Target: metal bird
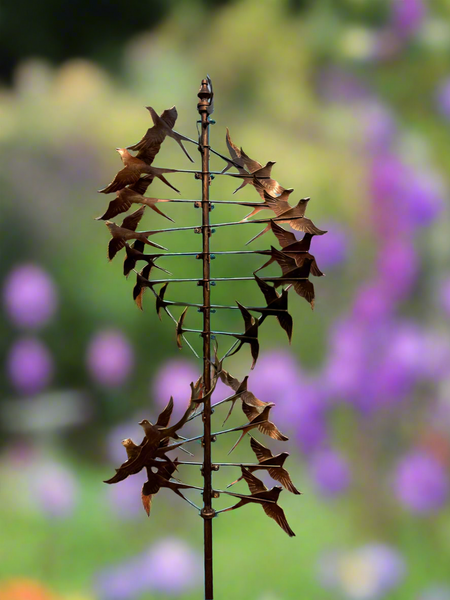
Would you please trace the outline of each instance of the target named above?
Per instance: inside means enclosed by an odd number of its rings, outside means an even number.
[[[241,221],[242,222],[246,221],[252,216],[256,214],[262,210],[273,210],[272,206],[271,206],[266,202],[264,194],[267,193],[261,182],[255,182],[255,187],[260,194],[264,201],[264,202],[255,207],[254,210],[244,217]],[[280,202],[288,202],[289,195],[294,191],[293,187],[288,189],[283,189],[283,192],[278,196],[274,197],[274,199]]]
[[[149,276],[152,269],[155,266],[153,262],[149,262],[139,273],[137,273],[136,283],[133,289],[133,299],[135,300],[136,304],[140,310],[143,310],[143,305],[142,305],[144,293],[147,288],[153,289],[153,282],[149,280]]]
[[[153,242],[148,241],[148,237],[157,232],[151,231],[141,231],[137,232],[136,228],[145,210],[145,206],[142,207],[125,218],[120,226],[110,221],[106,221],[105,223],[109,230],[112,237],[108,245],[108,259],[112,260],[119,250],[123,248],[127,240],[135,239],[140,241],[144,244],[166,250],[165,247]]]
[[[135,184],[143,174],[148,174],[158,178],[172,189],[179,193],[179,190],[170,184],[163,174],[177,172],[177,170],[172,169],[152,167],[142,160],[132,156],[128,150],[124,148],[117,148],[116,150],[120,155],[125,166],[122,170],[117,173],[113,181],[104,188],[98,191],[106,194],[119,191],[128,185]]]
[[[305,258],[301,267],[297,267],[295,260],[271,246],[271,252],[273,257],[281,267],[282,273],[282,279],[271,280],[275,285],[275,287],[286,284],[292,285],[297,294],[310,303],[312,310],[314,307],[314,301],[315,295],[314,286],[307,278],[310,273],[310,268],[314,258]]]
[[[147,175],[137,180],[137,182],[116,192],[117,198],[109,203],[107,211],[96,220],[106,220],[111,219],[118,214],[125,212],[131,207],[133,203],[145,205],[154,211],[172,222],[175,221],[164,213],[154,205],[159,202],[168,202],[171,200],[155,198],[149,198],[144,196],[147,189],[154,179],[155,175]]]
[[[239,174],[233,174],[232,177],[243,178],[243,182],[233,193],[249,184],[253,185],[263,199],[263,193],[266,189],[271,195],[280,195],[285,189],[275,180],[270,178],[272,168],[275,162],[271,161],[267,162],[265,166],[249,157],[241,148],[239,149],[232,141],[227,127],[226,142],[231,157],[238,169]],[[229,162],[227,168],[222,172],[226,172],[231,165]]]
[[[323,274],[318,267],[314,257],[309,252],[311,241],[314,234],[306,233],[301,240],[297,240],[294,234],[286,230],[280,226],[274,221],[271,220],[270,224],[273,232],[277,238],[282,248],[282,252],[292,258],[296,261],[297,266],[302,266],[304,257],[312,258],[314,259],[311,264],[311,274],[318,277],[325,275]],[[255,271],[258,272],[276,260],[272,255],[271,257],[263,266]]]
[[[286,331],[290,344],[291,342],[293,327],[293,321],[292,317],[288,312],[288,290],[283,290],[280,296],[275,289],[276,288],[271,286],[265,281],[259,278],[254,271],[253,274],[257,283],[267,302],[267,308],[263,309],[254,309],[261,313],[261,317],[259,319],[259,324],[260,326],[267,316],[275,316],[280,324],[280,326]]]
[[[265,469],[273,479],[281,483],[286,489],[294,494],[300,495],[301,493],[293,484],[288,471],[282,467],[289,455],[289,454],[285,452],[275,455],[266,447],[250,435],[250,444],[259,462],[259,466],[247,467],[247,470],[251,473],[257,470]],[[239,478],[227,486],[227,489],[244,478],[242,474]]]
[[[271,406],[274,404],[264,402],[257,398],[252,392],[247,389],[248,376],[245,377],[241,383],[229,373],[223,369],[221,370],[220,377],[221,381],[226,385],[230,387],[235,391],[234,395],[221,402],[232,401],[232,404],[228,414],[224,422],[228,419],[238,398],[241,398],[243,404],[247,405],[249,407],[254,409],[258,414],[261,413],[266,406]],[[245,408],[244,413],[249,411],[249,409]]]
[[[190,161],[194,162],[182,143],[182,141],[192,141],[188,138],[180,134],[173,130],[178,114],[175,106],[166,110],[159,116],[152,107],[148,106],[147,109],[150,113],[154,126],[148,129],[146,134],[137,144],[128,147],[129,150],[138,151],[137,157],[149,164],[154,160],[154,158],[166,136],[170,137],[176,141]]]
[[[176,339],[178,348],[181,349],[182,347],[182,337],[184,332],[183,327],[185,317],[189,307],[186,307],[180,316],[180,317],[177,323],[176,330]]]
[[[123,272],[126,277],[128,277],[129,273],[136,267],[136,262],[142,260],[168,274],[171,275],[171,272],[155,264],[155,260],[162,255],[147,255],[143,253],[145,246],[143,242],[136,240],[131,247],[126,243],[125,244],[126,256],[124,262]]]
[[[268,420],[270,411],[273,405],[268,405],[251,420],[246,424],[240,428],[241,432],[241,435],[228,453],[229,454],[234,450],[246,434],[253,429],[257,428],[262,433],[274,439],[281,441],[287,441],[289,438],[279,431],[275,424]]]
[[[227,356],[231,356],[237,353],[246,342],[250,345],[251,353],[253,360],[251,367],[251,371],[254,368],[259,354],[259,350],[258,331],[259,321],[253,317],[249,311],[242,305],[236,301],[244,320],[245,327],[245,331],[243,335],[233,334],[233,336],[240,341],[236,349],[230,354]]]
[[[169,283],[170,282],[165,282],[161,287],[157,295],[156,296],[156,311],[159,318],[161,321],[161,308],[165,310],[166,312],[166,308],[167,304],[164,300],[164,297],[168,287]]]
[[[304,217],[305,211],[310,198],[304,198],[299,201],[297,205],[293,207],[286,201],[279,202],[278,199],[273,197],[264,191],[264,198],[268,207],[274,211],[277,217],[277,223],[287,223],[295,230],[316,235],[322,235],[328,232],[317,228],[311,220]],[[246,245],[258,238],[271,229],[271,223],[267,223],[269,224],[259,233],[248,241]]]
[[[310,263],[310,274],[320,277],[325,275],[320,270],[318,267],[316,262],[315,257],[308,252],[292,252],[288,253],[283,250],[281,252],[295,261],[297,267],[302,267],[305,262],[306,261]],[[271,258],[263,265],[256,270],[254,274],[263,269],[269,265],[277,260],[270,251]]]
[[[245,496],[236,494],[231,492],[226,493],[241,499],[236,505],[217,512],[224,512],[236,509],[250,503],[257,503],[261,505],[264,511],[270,518],[274,519],[279,526],[292,538],[295,534],[288,524],[284,511],[277,503],[282,488],[278,486],[268,489],[261,480],[260,480],[243,467],[241,467],[243,477],[248,484],[251,496]]]

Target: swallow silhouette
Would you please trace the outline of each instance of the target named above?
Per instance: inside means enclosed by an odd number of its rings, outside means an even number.
[[[153,282],[149,280],[150,273],[153,267],[156,266],[153,262],[149,262],[137,275],[136,279],[136,283],[133,289],[133,298],[136,304],[140,310],[143,310],[143,297],[146,289],[153,289]]]
[[[227,127],[226,142],[231,157],[238,169],[239,174],[233,174],[232,177],[243,178],[243,182],[233,193],[237,192],[248,184],[252,184],[263,199],[263,193],[266,190],[273,195],[280,195],[285,189],[278,182],[270,177],[272,168],[276,163],[272,161],[267,162],[264,166],[260,163],[252,159],[244,152],[242,148],[238,148],[232,141]],[[229,162],[223,173],[226,172],[233,165]]]
[[[106,221],[105,223],[112,237],[108,245],[108,259],[111,261],[120,249],[124,247],[127,240],[135,239],[140,241],[145,244],[161,249],[166,249],[165,247],[148,240],[148,237],[157,232],[151,231],[136,232],[136,228],[145,210],[145,206],[142,207],[125,218],[120,226],[110,221]]]
[[[176,339],[178,348],[181,349],[182,347],[182,337],[184,332],[183,327],[185,317],[189,307],[186,307],[183,311],[177,323],[176,330]]]
[[[241,435],[228,453],[229,454],[234,450],[246,434],[253,429],[257,428],[262,433],[274,439],[281,441],[287,441],[289,438],[279,431],[275,424],[268,420],[270,411],[273,405],[272,402],[270,405],[266,405],[262,412],[255,415],[253,419],[246,424],[240,427]],[[248,409],[250,413],[252,408]],[[252,412],[255,412],[254,407]]]
[[[150,113],[154,126],[149,128],[143,138],[137,144],[128,147],[129,150],[138,151],[137,157],[149,164],[151,164],[166,136],[170,137],[176,141],[190,161],[194,162],[182,143],[182,141],[191,141],[190,139],[180,134],[173,130],[178,114],[175,106],[158,115],[152,107],[148,106],[147,109]]]
[[[225,400],[233,402],[228,414],[224,422],[225,423],[230,416],[236,402],[240,398],[245,405],[250,408],[244,410],[244,413],[249,412],[252,407],[254,410],[254,416],[257,416],[267,406],[273,406],[273,403],[266,403],[257,398],[252,392],[247,389],[248,376],[245,377],[241,383],[229,373],[223,369],[221,370],[220,377],[221,381],[226,385],[232,388],[236,393]]]
[[[170,275],[171,275],[171,272],[155,264],[155,260],[162,255],[147,255],[143,252],[145,247],[144,243],[140,241],[136,240],[131,247],[126,243],[125,244],[126,256],[124,262],[123,272],[126,277],[128,277],[129,273],[135,268],[137,261],[145,261],[149,264],[162,271]]]
[[[252,216],[256,214],[262,210],[273,210],[272,206],[266,201],[265,196],[267,193],[264,187],[263,187],[260,182],[255,185],[257,190],[263,198],[264,202],[254,208],[254,210],[244,217],[241,221],[242,222],[246,221]],[[282,193],[278,196],[272,198],[278,202],[287,203],[290,195],[294,190],[292,187],[288,189],[283,189]]]
[[[305,257],[314,259],[311,263],[311,274],[318,277],[325,276],[318,267],[315,259],[309,252],[311,241],[314,234],[309,233],[305,233],[304,237],[300,240],[296,240],[295,235],[291,232],[287,231],[276,223],[277,222],[271,220],[270,224],[273,232],[277,238],[282,248],[282,252],[292,258],[296,261],[297,266],[302,266]],[[254,272],[258,272],[269,265],[276,260],[272,255],[271,258],[261,267]]]
[[[134,184],[124,188],[116,192],[117,198],[110,202],[107,211],[96,220],[106,220],[114,218],[118,214],[125,212],[134,204],[140,204],[145,205],[170,221],[174,223],[174,220],[162,212],[162,211],[154,205],[159,202],[170,202],[166,199],[152,198],[145,197],[144,195],[148,187],[154,179],[154,175],[148,175],[141,178]]]
[[[287,201],[280,201],[269,194],[265,190],[264,195],[265,202],[269,208],[273,210],[277,217],[277,223],[287,223],[295,230],[316,235],[322,235],[328,232],[317,228],[311,220],[304,217],[305,211],[310,198],[302,198],[295,207],[291,207]],[[246,243],[246,246],[258,238],[271,229],[271,222],[264,229]]]
[[[283,290],[281,295],[278,294],[274,287],[270,286],[267,282],[259,278],[254,271],[253,274],[257,283],[267,302],[267,308],[257,310],[262,313],[258,323],[261,325],[267,316],[275,316],[277,319],[280,325],[286,332],[290,343],[292,338],[293,322],[292,316],[288,312],[288,290]]]
[[[163,174],[177,172],[177,170],[172,169],[152,167],[139,158],[132,156],[128,150],[124,148],[118,148],[117,151],[120,155],[125,166],[122,170],[117,173],[113,181],[98,192],[107,194],[121,190],[127,186],[137,183],[142,174],[148,174],[158,178],[177,193],[180,193],[179,190],[170,184]]]
[[[217,512],[224,512],[236,509],[250,503],[257,503],[261,505],[264,511],[270,518],[274,519],[279,526],[292,538],[295,534],[288,524],[285,514],[282,508],[277,504],[282,488],[277,485],[269,490],[262,482],[245,468],[241,467],[243,477],[248,485],[251,496],[247,496],[236,494],[232,492],[227,492],[227,494],[240,498],[240,502],[233,506]]]
[[[257,457],[259,464],[258,466],[246,467],[249,472],[252,473],[258,470],[267,470],[269,474],[274,480],[278,481],[289,491],[295,494],[301,494],[293,484],[289,474],[287,470],[282,467],[289,456],[289,454],[285,452],[278,454],[274,456],[270,450],[260,443],[250,435],[250,443],[253,450]],[[228,489],[243,479],[243,474],[240,477],[228,485],[227,484]]]
[[[307,261],[310,265],[310,274],[319,277],[324,276],[324,273],[320,271],[318,267],[316,262],[315,257],[308,252],[300,252],[296,251],[292,252],[286,252],[283,248],[282,253],[291,258],[295,261],[297,267],[302,267]],[[258,272],[277,260],[270,251],[271,258],[263,265],[257,269],[254,273]]]
[[[167,290],[169,283],[170,282],[165,282],[161,287],[157,295],[156,296],[156,311],[159,318],[161,321],[161,308],[166,311],[167,302],[164,299],[165,294]]]
[[[273,257],[282,269],[282,278],[277,280],[271,280],[275,285],[275,287],[286,284],[292,285],[296,293],[310,303],[312,310],[314,307],[314,302],[315,296],[314,285],[307,279],[310,273],[310,268],[313,261],[314,257],[304,259],[301,267],[297,267],[295,260],[271,246],[271,252]]]
[[[243,335],[233,334],[233,336],[240,341],[237,347],[232,353],[228,355],[229,357],[237,353],[245,343],[250,344],[251,353],[253,360],[251,367],[251,370],[253,370],[257,360],[259,353],[258,328],[259,323],[243,305],[236,301],[244,320],[245,330]]]

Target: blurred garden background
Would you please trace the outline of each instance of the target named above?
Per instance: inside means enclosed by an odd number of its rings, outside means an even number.
[[[144,313],[132,301],[133,276],[123,278],[121,256],[107,262],[108,230],[96,220],[112,197],[97,194],[122,165],[114,148],[136,144],[149,126],[148,104],[159,112],[176,104],[179,116],[175,129],[195,139],[197,91],[207,72],[214,83],[215,107],[211,146],[225,154],[225,127],[229,127],[233,141],[259,162],[277,161],[272,174],[283,186],[296,188],[291,199],[311,196],[307,216],[328,234],[313,238],[311,250],[327,277],[315,280],[316,310],[291,292],[288,304],[295,323],[292,346],[275,320],[267,319],[261,329],[261,354],[248,386],[262,400],[276,402],[272,418],[291,439],[285,444],[259,439],[274,450],[291,452],[287,466],[302,497],[283,492],[279,500],[297,537],[290,539],[254,505],[215,519],[215,597],[251,600],[336,599],[450,600],[450,266],[448,192],[450,181],[450,4],[420,0],[253,0],[210,2],[78,2],[63,5],[49,0],[43,3],[5,2],[0,11],[0,141],[1,145],[0,262],[1,315],[0,600],[128,600],[202,597],[202,523],[192,508],[164,489],[155,497],[150,519],[141,506],[142,473],[112,487],[102,483],[125,458],[122,438],[142,439],[138,420],[155,417],[173,394],[178,416],[188,404],[190,383],[200,375],[200,364],[186,347],[177,351],[173,322],[158,319],[150,291],[144,299]],[[214,303],[260,305],[263,298],[254,283],[218,284],[213,290]],[[217,257],[212,266],[213,276],[246,276],[263,263],[264,257]],[[241,250],[261,225],[216,230],[211,242],[214,250]],[[237,180],[217,176],[211,188],[212,199],[260,201],[251,185],[232,197]],[[173,140],[167,139],[153,165],[189,169],[191,165]],[[178,277],[199,277],[201,264],[193,258],[166,258],[158,263]],[[174,252],[200,249],[200,237],[187,233],[153,237]],[[165,204],[162,209],[180,226],[198,223],[200,214],[191,205]],[[185,198],[199,198],[200,186],[192,175],[174,174],[167,176]],[[235,377],[243,378],[252,363],[246,348],[224,365]],[[215,330],[238,330],[238,316],[220,310],[212,316]],[[168,298],[198,302],[201,288],[171,285]],[[215,207],[214,222],[243,219],[246,207]],[[171,224],[153,212],[144,216],[140,229],[159,229]],[[214,459],[223,461],[235,438],[231,434],[214,444]],[[220,469],[213,484],[221,489],[239,474]],[[243,441],[232,456],[245,462],[254,459],[248,443]],[[170,190],[157,180],[147,195],[171,198]],[[256,250],[278,245],[270,232],[252,244]],[[181,480],[199,484],[200,474],[180,467]],[[229,427],[244,423],[241,411],[234,410]],[[191,308],[187,325],[196,327],[201,317]],[[220,429],[226,411],[216,410],[214,430]],[[230,389],[219,385],[213,400],[225,398]],[[226,339],[219,339],[222,355],[229,347]],[[191,333],[189,339],[198,350],[201,341]],[[191,445],[196,459],[201,457],[200,446]],[[274,264],[264,274],[279,274]],[[199,165],[198,151],[188,146]]]

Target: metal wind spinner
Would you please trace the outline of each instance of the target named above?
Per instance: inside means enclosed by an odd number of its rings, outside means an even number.
[[[212,521],[219,513],[235,509],[250,503],[257,504],[290,536],[295,536],[277,500],[283,488],[295,494],[299,494],[284,466],[288,453],[275,454],[250,435],[250,446],[258,460],[252,464],[212,462],[211,444],[218,435],[240,431],[240,436],[229,453],[235,448],[248,433],[256,430],[274,439],[284,441],[288,439],[268,418],[274,403],[261,402],[247,387],[248,376],[240,382],[223,368],[223,361],[248,345],[251,353],[253,370],[259,354],[258,330],[268,316],[275,316],[291,341],[293,322],[288,310],[288,292],[290,288],[314,306],[314,287],[308,275],[323,276],[309,250],[312,236],[326,234],[304,216],[309,198],[301,199],[296,206],[289,205],[288,198],[293,190],[284,188],[271,177],[272,161],[262,166],[233,143],[227,130],[226,142],[230,156],[226,157],[209,146],[209,126],[215,122],[209,118],[213,111],[213,87],[208,76],[200,85],[198,106],[200,131],[198,142],[173,130],[177,116],[175,106],[158,115],[152,107],[147,107],[154,123],[139,143],[127,148],[118,148],[124,167],[101,193],[117,193],[107,210],[99,219],[104,220],[112,236],[108,246],[108,256],[111,261],[119,250],[125,248],[124,274],[136,271],[137,278],[133,291],[134,300],[141,309],[144,291],[149,288],[155,296],[158,316],[164,311],[176,324],[177,345],[181,347],[183,339],[199,359],[194,349],[184,335],[188,333],[199,333],[203,340],[203,374],[191,387],[190,404],[177,424],[169,426],[173,405],[172,397],[154,424],[147,420],[140,421],[146,436],[139,445],[128,439],[122,441],[128,458],[105,483],[117,483],[145,468],[149,477],[142,489],[142,503],[149,515],[154,495],[162,488],[168,488],[197,509],[204,521],[205,599],[213,600]],[[281,246],[281,251],[272,246],[270,250],[214,252],[216,255],[239,254],[260,254],[269,258],[251,277],[211,277],[210,266],[211,257],[210,238],[214,228],[242,225],[261,222],[266,227],[250,240],[247,244],[271,230]],[[161,202],[179,202],[194,203],[202,212],[202,225],[158,230],[135,231],[147,207],[170,220],[156,205]],[[211,305],[210,288],[217,281],[239,281],[254,280],[265,297],[266,305],[246,307],[238,302],[236,306]],[[175,172],[192,173],[202,182],[202,201],[150,198],[143,195],[155,177],[177,191],[164,175]],[[166,137],[173,138],[193,163],[182,142],[189,142],[198,146],[202,162],[201,171],[156,168],[151,165]],[[238,189],[252,184],[263,202],[210,201],[209,190],[213,174],[237,178],[242,182]],[[163,252],[144,254],[146,244],[163,251],[168,249],[148,239],[153,235],[184,230],[194,230],[202,235],[202,248],[200,252],[176,253]],[[169,273],[155,261],[166,256],[193,256],[202,261],[202,277],[195,279],[150,279],[153,268]],[[247,422],[242,426],[212,433],[211,416],[214,408],[225,403],[231,403],[225,422],[239,399]],[[212,472],[222,467],[241,467],[240,477],[229,486],[244,478],[249,488],[249,495],[214,489],[212,485]],[[203,304],[170,301],[165,297],[169,283],[195,282],[203,288]],[[239,310],[243,319],[243,331],[238,333],[211,330],[211,312],[217,309]],[[252,211],[240,222],[210,224],[210,212],[213,204],[234,204],[251,207]],[[203,462],[171,460],[167,452],[201,439],[204,452]],[[203,488],[182,483],[172,478],[179,464],[201,467],[204,483]],[[201,415],[204,433],[192,438],[181,437],[180,432],[185,423]],[[197,308],[203,315],[203,330],[190,329],[184,325],[189,306]],[[212,353],[211,341],[221,335],[235,337],[235,342],[219,361],[217,342]],[[233,390],[231,395],[212,405],[211,396],[219,379]],[[234,506],[216,511],[211,502],[221,494],[227,494],[239,500]],[[280,277],[260,277],[255,273],[274,262],[278,263],[282,272]],[[260,479],[252,473],[265,469],[273,479],[281,484],[268,490]],[[182,493],[187,489],[202,490],[203,507],[198,507]],[[227,162],[222,172],[211,172],[209,165],[211,152]],[[132,204],[141,204],[140,208],[125,218],[120,226],[108,220],[131,208]],[[261,211],[272,211],[275,215],[270,219],[246,220]],[[304,232],[304,238],[298,241],[294,234],[281,227],[281,223],[289,224],[294,230]],[[177,321],[170,312],[170,306],[183,306],[184,310]],[[135,270],[138,261],[147,263],[139,273]]]

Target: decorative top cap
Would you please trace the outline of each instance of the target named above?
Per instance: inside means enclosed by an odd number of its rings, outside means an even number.
[[[208,113],[213,112],[209,110],[212,105],[213,93],[212,88],[211,81],[208,76],[207,78],[202,80],[200,90],[199,88],[198,96],[200,100],[198,104],[198,108],[199,112],[207,111]]]

